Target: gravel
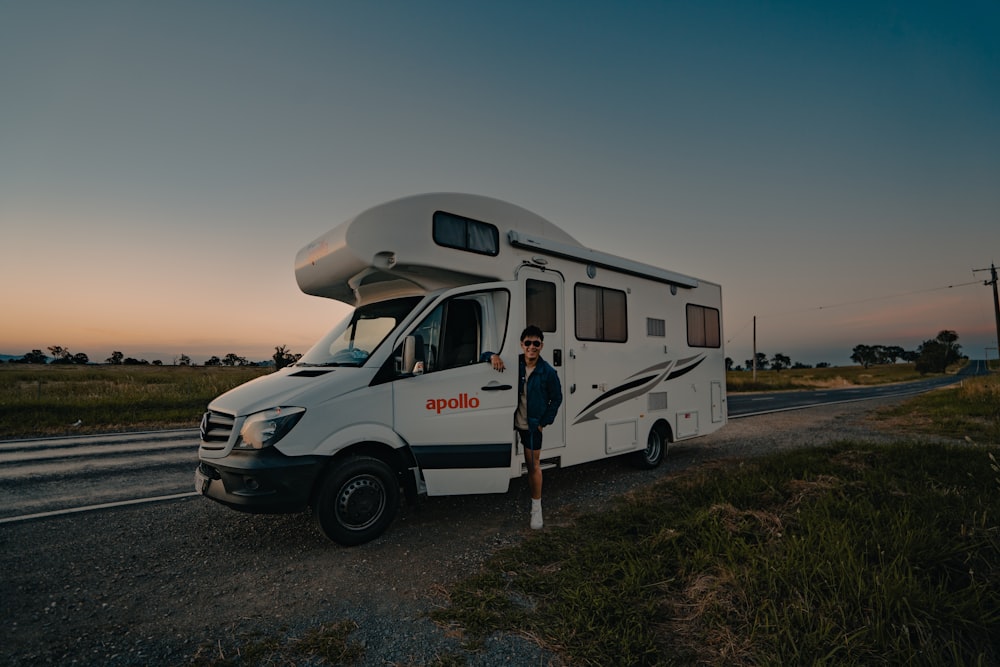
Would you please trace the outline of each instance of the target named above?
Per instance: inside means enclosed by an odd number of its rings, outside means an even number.
[[[353,620],[357,627],[349,639],[365,648],[358,665],[426,665],[438,659],[478,666],[562,664],[557,656],[526,636],[501,634],[470,650],[459,633],[430,622],[428,612],[447,603],[447,586],[477,570],[493,552],[528,538],[529,492],[523,479],[513,480],[508,494],[424,499],[417,508],[405,508],[384,536],[361,547],[343,548],[324,540],[308,515],[244,515],[200,498],[85,513],[0,527],[0,662],[6,665],[186,665],[224,656],[238,664],[254,664],[245,653],[268,638],[291,647],[311,629]],[[744,458],[768,452],[847,439],[882,442],[899,438],[877,430],[869,414],[876,408],[900,399],[882,399],[737,419],[715,434],[670,446],[666,462],[654,471],[637,471],[620,458],[545,473],[545,516],[547,530],[572,521],[577,514],[602,509],[612,497],[680,471],[723,458]]]

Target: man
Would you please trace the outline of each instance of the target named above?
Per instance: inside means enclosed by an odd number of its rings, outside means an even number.
[[[543,331],[535,325],[529,325],[522,333],[520,339],[522,352],[519,356],[518,404],[514,416],[514,426],[523,448],[532,502],[530,525],[531,529],[541,529],[543,525],[541,504],[542,476],[540,461],[543,428],[553,423],[562,399],[561,384],[556,370],[542,358]],[[503,372],[505,368],[503,360],[496,353],[486,353],[482,356],[488,359],[495,370]]]

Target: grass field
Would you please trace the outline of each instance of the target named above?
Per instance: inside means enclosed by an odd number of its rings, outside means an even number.
[[[197,427],[209,400],[233,387],[270,371],[262,368],[245,367],[20,365],[3,363],[0,367],[0,439],[37,436],[126,431],[156,428]]]

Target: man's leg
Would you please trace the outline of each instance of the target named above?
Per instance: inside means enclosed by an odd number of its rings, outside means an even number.
[[[543,527],[543,522],[541,506],[542,478],[542,473],[540,465],[541,441],[541,431],[531,433],[522,433],[522,441],[528,478],[529,488],[532,500],[531,518],[530,525],[532,529],[539,529]],[[533,445],[536,449],[530,449]]]
[[[532,499],[541,499],[542,487],[542,473],[540,465],[540,450],[530,450],[525,448],[524,453],[530,491]]]

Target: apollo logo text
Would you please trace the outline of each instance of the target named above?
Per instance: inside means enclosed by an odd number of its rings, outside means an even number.
[[[428,399],[425,406],[427,410],[431,410],[439,414],[444,410],[474,409],[479,407],[481,401],[476,397],[469,397],[468,394],[462,393],[458,397],[446,398]]]

